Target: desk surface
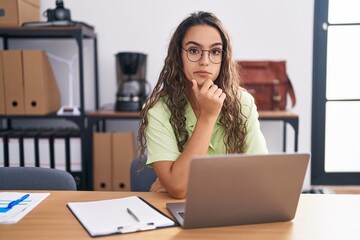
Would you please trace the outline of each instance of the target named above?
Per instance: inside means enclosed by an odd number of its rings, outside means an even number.
[[[220,227],[185,230],[179,227],[175,227],[144,232],[97,237],[96,239],[137,239],[141,240],[152,239],[188,239],[207,239],[274,239],[278,240],[289,239],[360,239],[360,195],[304,194],[300,199],[296,216],[294,220],[287,222]],[[87,201],[109,199],[134,195],[141,196],[160,210],[169,215],[164,203],[171,201],[176,201],[166,194],[160,193],[109,192],[76,191],[72,192],[60,191],[53,191],[50,196],[16,224],[6,225],[0,225],[0,239],[91,239],[90,236],[66,206],[67,202],[80,201]]]

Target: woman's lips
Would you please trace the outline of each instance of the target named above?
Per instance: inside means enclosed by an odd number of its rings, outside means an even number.
[[[196,71],[195,74],[201,77],[207,77],[212,74],[206,71]]]

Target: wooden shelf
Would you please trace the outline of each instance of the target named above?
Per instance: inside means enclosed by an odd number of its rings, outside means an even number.
[[[122,118],[140,118],[140,112],[121,112],[110,110],[103,110],[101,111],[96,111],[88,112],[85,114],[89,117],[107,117]]]
[[[262,119],[285,119],[283,118],[292,119],[296,119],[299,117],[298,114],[295,113],[291,111],[283,110],[285,111],[259,111],[259,118]]]

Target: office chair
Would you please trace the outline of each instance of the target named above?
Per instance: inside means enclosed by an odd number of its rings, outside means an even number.
[[[68,172],[57,169],[48,168],[32,167],[0,167],[0,190],[77,190],[75,181],[72,175]]]
[[[156,179],[157,177],[153,169],[151,168],[146,167],[142,169],[141,163],[146,162],[146,158],[142,158],[141,161],[137,158],[132,161],[130,169],[130,185],[131,191],[138,192],[147,192],[149,191],[152,184]]]

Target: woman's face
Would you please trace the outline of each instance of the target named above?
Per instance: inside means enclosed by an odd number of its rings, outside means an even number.
[[[204,82],[208,79],[215,81],[220,73],[221,63],[222,56],[223,44],[219,31],[215,28],[211,26],[205,25],[195,25],[197,26],[190,27],[185,35],[182,44],[183,49],[181,54],[185,75],[188,81],[195,79],[198,85],[202,86]],[[191,62],[189,58],[192,60]],[[195,60],[199,59],[199,61]]]

